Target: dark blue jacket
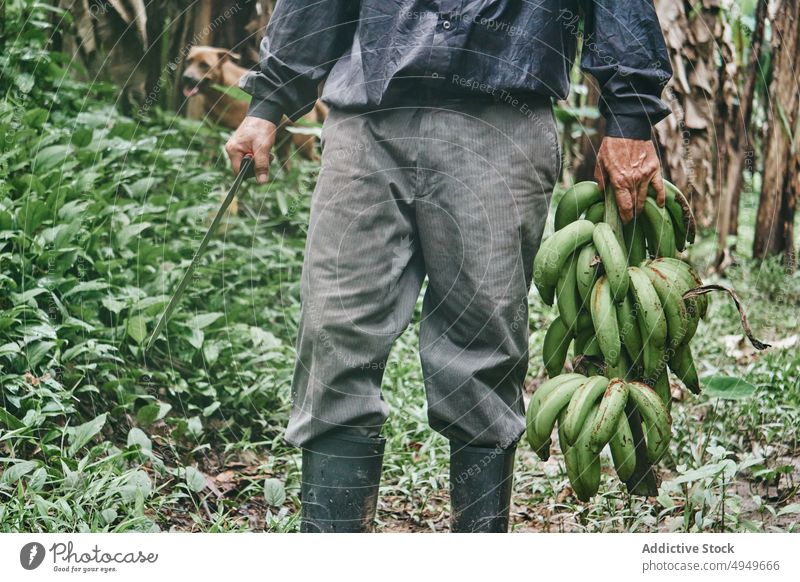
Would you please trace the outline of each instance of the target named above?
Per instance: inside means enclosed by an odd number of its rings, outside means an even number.
[[[323,100],[331,106],[349,109],[363,109],[412,104],[430,95],[457,96],[472,94],[478,96],[535,93],[562,99],[568,95],[571,66],[582,37],[582,68],[596,78],[602,90],[600,109],[608,121],[606,135],[645,139],[651,136],[651,126],[670,113],[659,97],[672,72],[653,0],[278,0],[261,47],[260,70],[246,74],[240,86],[253,97],[248,114],[278,122],[283,114],[295,120],[310,110],[317,97],[319,84],[325,80]]]

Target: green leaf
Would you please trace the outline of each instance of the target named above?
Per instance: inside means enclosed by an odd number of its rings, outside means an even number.
[[[127,446],[132,446],[139,445],[144,450],[152,450],[152,443],[148,436],[140,428],[134,427],[129,430],[127,441]]]
[[[755,393],[756,387],[740,378],[725,376],[714,376],[703,381],[704,387],[703,392],[706,396],[732,400],[737,400],[749,398]]]
[[[151,403],[141,407],[136,413],[137,423],[143,426],[148,426],[157,420],[160,409],[159,405],[155,403]]]
[[[142,344],[146,338],[147,334],[147,326],[144,317],[138,315],[128,318],[126,326],[127,334],[138,344]]]
[[[38,463],[34,461],[29,461],[18,461],[6,469],[3,473],[2,478],[2,482],[8,484],[16,483],[21,477],[33,471],[38,465]]]
[[[9,428],[13,430],[24,428],[25,425],[15,416],[4,408],[0,406],[0,427],[4,425]]]
[[[723,460],[722,462],[705,465],[697,469],[686,472],[671,481],[674,484],[687,483],[709,478],[715,478],[724,472],[727,479],[734,475],[737,467],[734,462],[730,460]]]
[[[203,432],[203,426],[200,417],[196,416],[188,419],[187,428],[189,434],[194,437],[197,438],[201,436]]]
[[[38,152],[35,159],[34,166],[37,172],[41,172],[49,170],[63,163],[71,153],[71,146],[64,144],[58,144],[43,148]]]
[[[286,496],[285,488],[283,484],[280,480],[273,478],[267,478],[264,483],[264,497],[267,504],[273,507],[279,507],[285,502]]]
[[[206,487],[206,482],[203,473],[194,467],[188,466],[185,470],[185,477],[187,485],[192,492],[198,493]]]
[[[120,494],[124,501],[129,502],[134,501],[139,494],[143,498],[149,497],[152,492],[152,484],[148,474],[141,469],[129,474],[125,482],[119,489]]]
[[[72,135],[72,143],[79,148],[83,148],[87,146],[91,143],[93,135],[93,130],[90,128],[84,127],[76,130]]]
[[[23,122],[30,127],[41,129],[47,119],[49,114],[48,110],[41,108],[35,108],[26,112],[23,116]]]
[[[109,284],[100,280],[93,280],[79,283],[64,294],[65,298],[75,294],[90,291],[97,291],[107,289]]]
[[[126,307],[126,302],[118,300],[111,297],[106,297],[102,299],[102,305],[107,309],[113,313],[118,314]]]
[[[800,503],[793,503],[795,504],[790,504],[786,506],[779,510],[777,514],[778,516],[790,514],[800,514]]]
[[[107,417],[107,413],[103,413],[94,419],[75,427],[71,427],[67,429],[67,433],[70,439],[69,456],[74,456],[77,451],[85,445],[96,435],[101,431],[106,422]]]
[[[276,198],[278,203],[279,209],[283,216],[287,216],[289,213],[289,209],[287,200],[285,194],[279,190],[276,194]]]
[[[207,313],[202,313],[195,316],[187,322],[187,326],[191,328],[204,329],[219,319],[224,314],[217,312],[211,312]]]
[[[44,202],[37,200],[27,201],[19,210],[17,217],[17,223],[28,236],[35,232],[38,227],[48,218],[50,211],[48,207]]]

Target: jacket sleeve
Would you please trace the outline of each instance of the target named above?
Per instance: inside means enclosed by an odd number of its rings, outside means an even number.
[[[671,112],[659,96],[673,74],[659,22],[652,0],[583,0],[585,18],[581,67],[596,79],[601,88],[600,111],[607,121],[606,136],[649,139],[654,125]]]
[[[278,0],[260,47],[260,63],[257,69],[244,75],[239,84],[240,88],[253,97],[247,114],[278,124],[284,114],[292,120],[298,119],[312,109],[318,95],[318,87],[328,74],[338,58],[351,46],[358,18],[359,0],[324,0],[316,2],[305,0]]]

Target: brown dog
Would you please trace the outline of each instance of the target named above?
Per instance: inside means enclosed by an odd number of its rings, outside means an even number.
[[[197,97],[203,99],[203,111],[215,122],[232,129],[236,129],[246,116],[248,106],[247,102],[235,98],[215,89],[214,85],[229,87],[238,87],[239,80],[248,70],[235,63],[240,56],[224,48],[202,46],[194,46],[189,51],[186,61],[186,67],[182,76],[183,94],[187,99]],[[311,160],[318,160],[315,136],[291,133],[285,129],[295,125],[285,117],[278,129],[275,148],[276,154],[281,163],[288,165],[290,151],[292,143],[304,158]],[[318,100],[314,107],[303,119],[313,123],[321,123],[327,115],[327,107]]]

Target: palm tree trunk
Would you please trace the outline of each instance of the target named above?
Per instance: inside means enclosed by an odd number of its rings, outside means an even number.
[[[773,65],[767,106],[768,130],[765,151],[762,187],[758,210],[753,252],[755,258],[762,259],[770,255],[783,255],[788,266],[794,268],[796,260],[794,246],[793,228],[796,200],[800,192],[800,150],[797,143],[800,139],[800,80],[797,75],[796,65],[800,58],[800,0],[781,0],[772,23],[772,43]]]

